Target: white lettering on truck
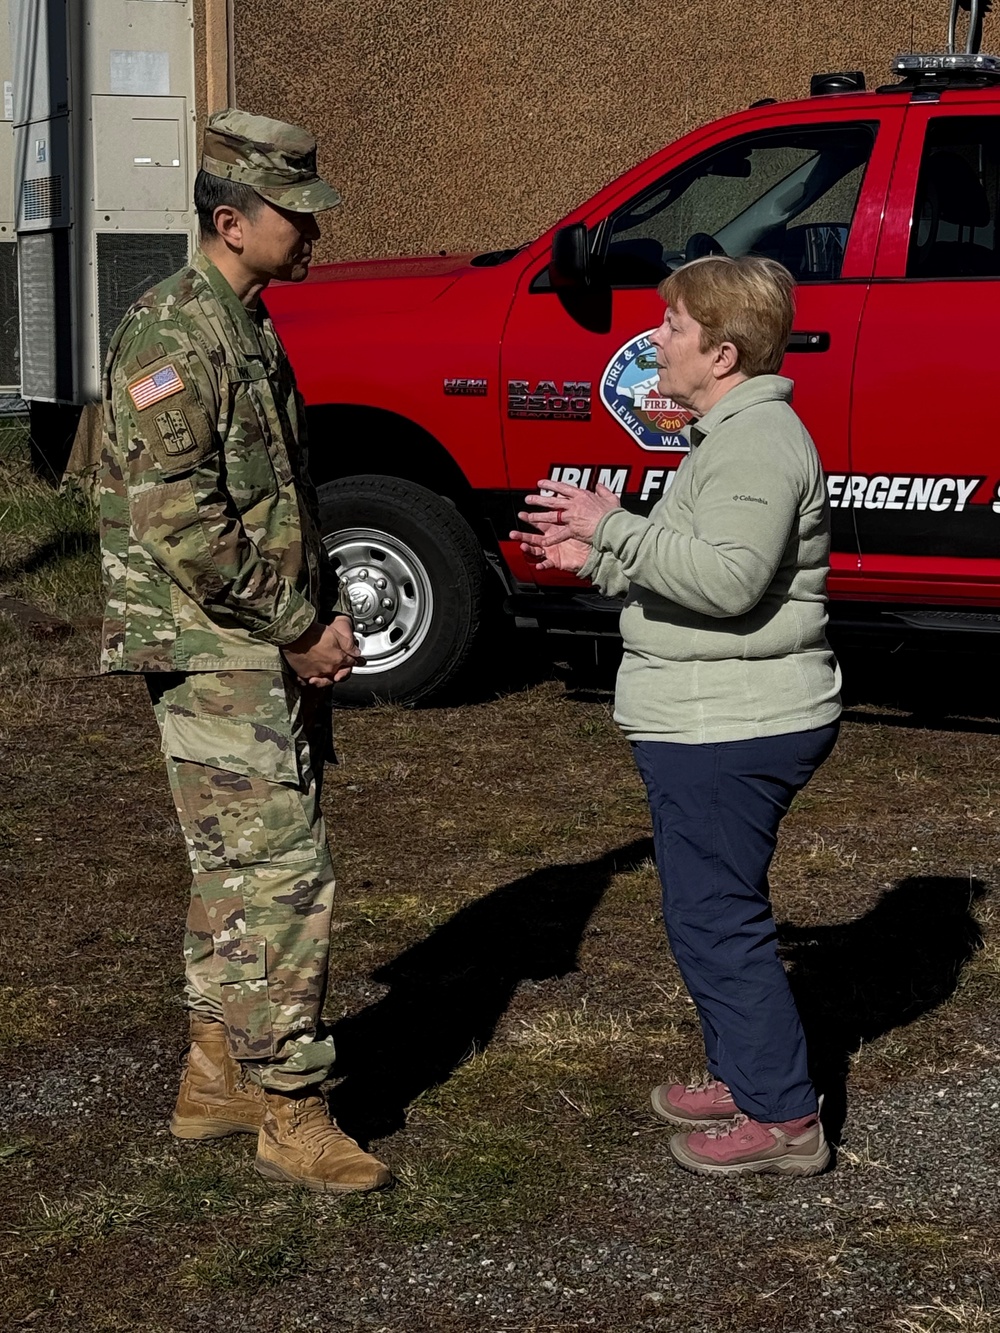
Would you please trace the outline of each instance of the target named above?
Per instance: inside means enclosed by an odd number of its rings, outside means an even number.
[[[984,480],[984,476],[933,476],[842,474],[829,474],[826,479],[831,509],[904,510],[962,513]],[[992,509],[1000,514],[1000,482]]]
[[[626,492],[630,471],[628,466],[621,467],[598,465],[550,465],[547,477],[551,480],[558,480],[581,489],[589,489],[599,484],[608,488],[619,497]]]

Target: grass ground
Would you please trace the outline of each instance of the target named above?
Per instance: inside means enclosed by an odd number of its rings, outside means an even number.
[[[994,898],[1000,782],[990,662],[946,660],[958,714],[927,718],[926,658],[856,666],[841,745],[788,816],[772,881],[783,941],[840,1152],[835,1172],[811,1182],[695,1180],[669,1166],[666,1130],[646,1110],[650,1084],[700,1070],[697,1023],[663,941],[644,794],[610,715],[609,674],[542,658],[533,678],[505,673],[466,706],[342,713],[325,799],[341,884],[328,1009],[340,1053],[332,1100],[340,1120],[392,1163],[396,1189],[360,1200],[274,1192],[251,1172],[249,1140],[183,1145],[165,1133],[183,1035],[179,941],[187,877],[147,703],[138,681],[94,678],[99,596],[87,503],[32,477],[14,441],[0,439],[0,596],[38,606],[76,627],[59,638],[0,612],[0,850],[4,943],[0,961],[0,1057],[6,1089],[0,1122],[0,1327],[54,1330],[428,1330],[711,1330],[900,1329],[907,1333],[1000,1329],[996,1132],[999,957]]]

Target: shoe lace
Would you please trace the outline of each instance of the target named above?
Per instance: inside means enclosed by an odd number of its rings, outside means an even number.
[[[698,1082],[687,1085],[685,1090],[690,1093],[695,1093],[712,1090],[724,1087],[722,1082],[709,1074],[705,1074]]]
[[[239,1071],[235,1084],[235,1090],[242,1094],[247,1094],[253,1097],[263,1096],[263,1090],[260,1085],[251,1080],[246,1069],[240,1064]]]
[[[739,1114],[730,1122],[722,1122],[703,1131],[708,1138],[717,1139],[728,1137],[742,1128],[748,1122],[749,1117],[743,1114]]]
[[[336,1121],[328,1113],[320,1098],[313,1096],[296,1101],[293,1110],[293,1129],[305,1145],[321,1149],[333,1135],[341,1140],[347,1137],[340,1129]]]

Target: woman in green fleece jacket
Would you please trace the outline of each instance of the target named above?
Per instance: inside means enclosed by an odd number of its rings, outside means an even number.
[[[685,1168],[705,1175],[756,1172],[813,1175],[830,1161],[798,1015],[778,953],[767,878],[781,820],[798,792],[834,748],[840,711],[840,672],[825,637],[830,528],[824,476],[813,442],[790,406],[793,384],[778,374],[793,323],[793,278],[781,265],[763,258],[712,256],[678,268],[660,287],[667,311],[651,341],[657,349],[658,391],[695,413],[690,449],[665,496],[646,518],[629,512],[601,485],[593,493],[545,479],[520,517],[540,530],[510,534],[541,567],[571,570],[624,601],[621,619],[624,653],[616,690],[616,719],[629,739],[649,796],[667,932],[679,967],[699,1012],[706,1048],[708,1076],[696,1086],[662,1085],[651,1094],[655,1112],[686,1131],[671,1139],[672,1156]]]

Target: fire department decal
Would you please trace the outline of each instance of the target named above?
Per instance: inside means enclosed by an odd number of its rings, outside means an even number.
[[[601,402],[643,450],[688,452],[690,445],[680,431],[692,420],[692,415],[669,398],[658,394],[657,387],[656,351],[649,339],[650,330],[635,337],[618,350],[604,371],[600,387]]]

